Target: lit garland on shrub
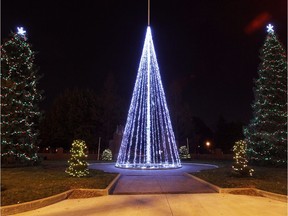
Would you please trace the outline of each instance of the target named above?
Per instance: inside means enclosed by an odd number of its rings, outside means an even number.
[[[37,74],[37,70],[34,64],[34,58],[35,54],[31,49],[31,45],[25,41],[28,39],[25,37],[26,32],[23,28],[18,28],[18,34],[12,33],[10,40],[4,42],[1,48],[1,156],[2,162],[9,162],[32,163],[38,161],[37,150],[38,152],[37,141],[38,135],[39,133],[37,129],[41,113],[37,105],[42,99],[42,93],[37,88],[39,77]]]
[[[248,147],[247,152],[251,160],[259,162],[263,164],[268,164],[282,165],[287,163],[287,68],[286,53],[280,42],[278,40],[274,32],[272,25],[268,25],[268,34],[261,52],[261,57],[262,61],[258,70],[259,77],[255,82],[255,88],[254,92],[255,100],[252,106],[253,110],[253,118],[248,126],[244,131]]]
[[[249,168],[248,166],[248,162],[246,154],[247,146],[246,142],[242,140],[241,140],[237,142],[236,141],[233,147],[234,156],[233,158],[235,161],[234,165],[232,167],[234,173],[240,176],[252,176],[254,171],[254,170]]]
[[[148,26],[136,80],[123,136],[116,164],[115,167],[128,168],[154,169],[157,168],[174,168],[181,167],[181,164],[169,114],[164,91],[161,80],[160,73],[154,48],[150,27]]]
[[[66,170],[65,172],[74,177],[83,177],[89,175],[88,164],[85,160],[88,156],[86,153],[87,151],[87,147],[85,141],[81,140],[74,140],[70,151],[71,157],[68,161],[69,166]]]
[[[191,158],[191,155],[190,155],[186,146],[181,146],[179,149],[179,153],[180,159],[187,159]]]
[[[102,159],[104,161],[111,161],[112,159],[112,151],[109,149],[105,149],[102,154],[101,160]]]

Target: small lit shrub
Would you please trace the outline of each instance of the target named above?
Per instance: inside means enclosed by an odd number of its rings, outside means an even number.
[[[89,175],[88,164],[86,161],[87,156],[86,151],[87,153],[87,147],[85,141],[81,140],[74,140],[70,151],[71,155],[71,157],[68,161],[69,166],[66,170],[65,172],[74,177],[83,177]]]
[[[191,155],[190,155],[186,146],[181,146],[179,149],[179,155],[180,159],[190,159],[191,157]]]
[[[246,152],[247,148],[247,145],[245,141],[241,140],[236,142],[235,143],[233,149],[234,155],[233,159],[235,160],[234,164],[232,165],[233,173],[234,175],[239,176],[252,176],[254,171],[253,169],[249,168],[248,163]]]
[[[112,151],[109,149],[105,149],[102,154],[102,160],[105,161],[111,161],[112,159]]]

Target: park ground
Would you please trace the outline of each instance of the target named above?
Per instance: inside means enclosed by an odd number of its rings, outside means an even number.
[[[68,176],[65,172],[67,165],[67,161],[44,161],[38,166],[34,167],[2,168],[1,173],[1,206],[16,204],[34,200],[54,195],[72,189],[80,188],[103,189],[107,187],[112,180],[116,177],[117,173],[107,173],[101,170],[90,170],[90,176],[83,178],[75,178]],[[255,171],[252,177],[240,177],[233,176],[231,171],[232,161],[196,161],[185,161],[191,163],[206,163],[218,165],[220,168],[211,169],[191,174],[220,187],[227,188],[255,188],[279,194],[287,194],[287,168],[259,167],[256,166],[252,167]],[[93,163],[96,161],[91,161],[88,163]]]

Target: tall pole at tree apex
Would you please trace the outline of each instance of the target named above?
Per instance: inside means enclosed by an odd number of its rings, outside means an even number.
[[[148,0],[148,26],[150,26],[150,0]]]

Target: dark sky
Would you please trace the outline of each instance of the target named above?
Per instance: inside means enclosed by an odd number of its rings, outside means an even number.
[[[266,34],[266,25],[271,22],[282,43],[287,47],[287,0],[183,0],[179,1],[165,0],[151,0],[151,22],[152,34],[164,87],[167,92],[172,83],[176,83],[182,87],[183,99],[190,104],[193,114],[201,118],[212,127],[221,113],[228,120],[239,120],[247,123],[251,115],[251,104],[253,100],[253,79],[257,78],[257,68],[260,62],[259,51],[264,42]],[[40,82],[41,88],[45,90],[46,99],[43,103],[44,108],[49,108],[56,96],[66,88],[75,87],[85,87],[100,90],[107,74],[112,73],[116,76],[119,93],[129,104],[130,101],[142,50],[147,24],[147,0],[72,0],[66,1],[52,0],[48,1],[30,0],[21,1],[17,0],[2,0],[1,17],[1,39],[8,37],[10,31],[16,31],[16,26],[22,26],[27,30],[29,41],[38,53],[36,62],[44,76]]]

